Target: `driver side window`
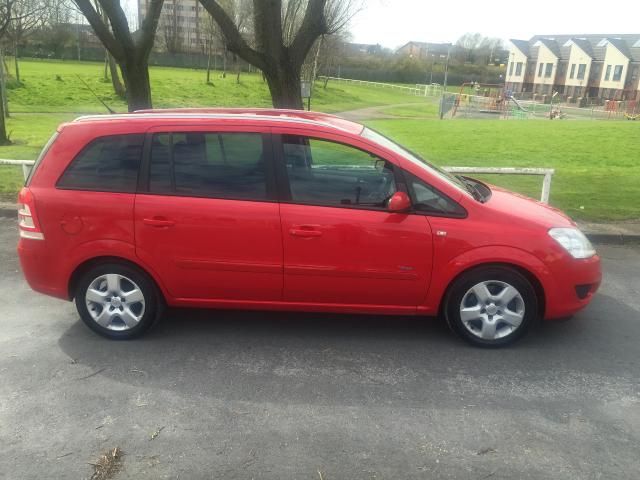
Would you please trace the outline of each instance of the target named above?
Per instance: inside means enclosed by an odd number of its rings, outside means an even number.
[[[359,208],[386,208],[386,203],[396,190],[393,166],[388,162],[364,151],[340,143],[293,135],[282,135],[283,154],[293,203]]]

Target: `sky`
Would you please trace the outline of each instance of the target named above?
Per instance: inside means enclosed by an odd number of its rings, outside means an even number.
[[[595,0],[578,2],[574,0],[537,0],[533,2],[497,0],[482,1],[472,0],[437,1],[431,0],[364,0],[363,8],[352,21],[350,27],[353,42],[379,44],[391,48],[399,47],[409,41],[454,42],[463,34],[469,32],[478,32],[490,37],[528,39],[534,35],[567,34],[592,34],[607,33],[611,34],[640,33],[640,0],[614,0],[611,4],[605,2],[596,7]]]

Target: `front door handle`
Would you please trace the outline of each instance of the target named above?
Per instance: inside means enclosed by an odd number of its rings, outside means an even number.
[[[171,220],[167,219],[163,217],[155,217],[151,218],[144,218],[143,221],[144,224],[149,226],[158,227],[171,227],[175,225],[175,222]]]
[[[317,225],[293,225],[289,231],[290,235],[299,237],[308,238],[319,237],[323,235],[322,231],[318,229],[320,227]]]

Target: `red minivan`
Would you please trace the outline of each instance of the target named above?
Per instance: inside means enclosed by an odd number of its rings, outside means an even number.
[[[502,346],[520,337],[537,318],[554,319],[570,316],[588,304],[601,282],[600,260],[588,240],[568,217],[547,205],[476,180],[446,173],[372,129],[323,113],[261,109],[187,109],[147,111],[121,115],[83,117],[60,126],[44,149],[19,196],[19,255],[26,280],[35,291],[75,302],[81,318],[93,330],[114,340],[139,336],[156,322],[165,306],[202,307],[442,316],[458,335],[478,346]]]

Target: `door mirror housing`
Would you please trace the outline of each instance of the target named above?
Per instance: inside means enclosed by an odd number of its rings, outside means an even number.
[[[409,197],[407,193],[398,191],[394,193],[390,199],[389,199],[387,208],[389,212],[396,213],[408,212],[411,208],[411,202]]]

